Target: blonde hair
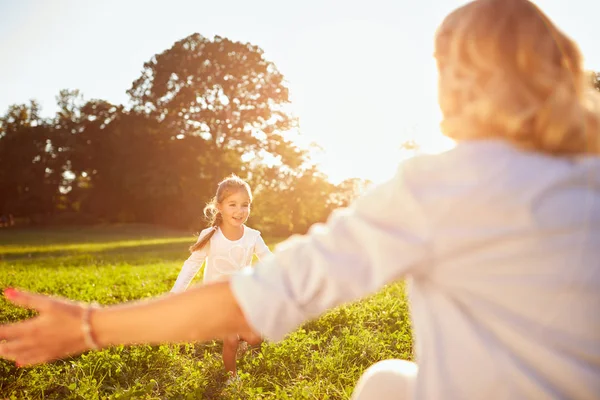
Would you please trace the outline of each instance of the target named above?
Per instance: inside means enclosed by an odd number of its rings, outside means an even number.
[[[190,252],[193,252],[199,250],[205,246],[209,241],[223,221],[217,206],[225,200],[229,196],[238,191],[245,191],[249,198],[250,202],[252,202],[252,193],[249,185],[235,174],[231,174],[230,176],[221,181],[218,185],[216,194],[204,208],[204,216],[209,222],[209,226],[213,228],[196,243],[189,248]]]
[[[600,153],[600,115],[598,107],[600,94],[595,91],[582,67],[582,56],[576,44],[559,30],[541,10],[528,0],[475,0],[448,15],[437,30],[435,41],[435,53],[439,74],[439,102],[443,117],[441,128],[445,135],[455,140],[501,137],[521,147],[558,155]]]

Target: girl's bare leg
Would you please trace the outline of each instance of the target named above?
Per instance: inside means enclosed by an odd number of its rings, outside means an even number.
[[[223,359],[224,367],[227,373],[231,376],[236,376],[236,359],[239,340],[237,336],[233,335],[234,336],[229,336],[223,339],[223,346],[222,355]]]

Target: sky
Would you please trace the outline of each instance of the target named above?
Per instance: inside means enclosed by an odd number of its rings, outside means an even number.
[[[41,105],[43,116],[53,115],[56,109],[55,96],[63,89],[80,89],[86,100],[97,98],[123,104],[128,102],[126,91],[140,74],[143,64],[156,54],[168,49],[176,41],[196,32],[210,38],[219,35],[234,40],[258,45],[285,76],[291,93],[293,113],[299,117],[303,143],[316,142],[324,150],[314,158],[334,183],[352,177],[382,181],[392,176],[399,161],[411,154],[399,148],[404,141],[415,140],[426,152],[436,152],[451,147],[452,143],[440,135],[438,127],[440,115],[436,100],[435,64],[432,57],[434,31],[447,13],[465,2],[460,0],[378,0],[360,1],[306,0],[300,1],[264,0],[176,0],[162,1],[144,0],[0,0],[0,113],[4,113],[10,104],[23,103],[35,98]],[[600,10],[600,0],[537,0],[538,4],[562,30],[577,41],[584,55],[586,68],[600,71],[600,24],[596,23]]]

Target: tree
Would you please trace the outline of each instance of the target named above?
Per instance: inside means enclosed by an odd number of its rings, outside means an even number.
[[[29,103],[10,106],[4,116],[0,118],[0,185],[2,192],[0,199],[0,214],[13,214],[18,217],[43,217],[55,212],[60,199],[59,188],[63,180],[60,154],[61,148],[57,145],[51,125],[41,118],[39,114],[39,106],[34,100]]]
[[[358,178],[350,178],[343,181],[336,186],[332,196],[332,202],[337,207],[347,207],[358,197],[366,192],[374,183],[369,180],[365,180]]]
[[[165,220],[189,223],[193,214],[199,215],[203,205],[214,193],[217,182],[232,172],[246,177],[249,173],[249,161],[270,157],[281,165],[294,169],[299,167],[306,161],[306,154],[290,141],[284,139],[285,132],[295,128],[296,120],[285,111],[289,100],[283,76],[272,63],[264,59],[262,50],[256,46],[231,41],[217,36],[213,41],[194,33],[178,42],[146,63],[142,74],[133,84],[129,92],[133,106],[133,112],[138,120],[144,115],[149,142],[138,135],[136,141],[138,149],[145,142],[145,156],[154,156],[152,165],[147,165],[135,184],[145,195],[140,201],[147,202],[154,197]],[[131,126],[128,135],[138,129]],[[169,213],[169,207],[175,208],[177,212]]]
[[[132,105],[130,110],[99,100],[85,102],[78,91],[62,91],[58,97],[59,110],[53,124],[63,141],[64,161],[70,177],[64,188],[74,209],[88,213],[107,221],[135,221],[199,227],[203,204],[214,195],[217,182],[232,172],[247,178],[262,168],[264,159],[269,159],[280,173],[297,173],[306,161],[306,153],[284,138],[286,132],[296,127],[296,120],[285,111],[289,96],[283,78],[271,62],[265,60],[259,47],[234,42],[218,37],[211,41],[196,34],[175,43],[172,47],[153,57],[145,64],[142,74],[129,89]]]
[[[157,55],[144,65],[142,76],[135,81],[129,93],[137,111],[147,113],[160,121],[163,131],[171,137],[182,138],[198,136],[204,139],[206,148],[199,149],[209,154],[235,152],[238,156],[250,154],[257,155],[265,150],[286,164],[295,167],[300,164],[296,156],[297,147],[284,139],[282,134],[296,127],[296,121],[284,109],[289,102],[288,90],[284,83],[284,78],[273,63],[264,59],[262,50],[256,46],[232,41],[218,36],[212,41],[198,34],[193,34],[176,43],[169,49]]]

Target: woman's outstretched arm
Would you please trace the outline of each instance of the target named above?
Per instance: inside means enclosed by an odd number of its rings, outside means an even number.
[[[251,331],[226,281],[192,288],[183,293],[168,295],[150,300],[145,300],[94,309],[89,313],[89,325],[91,329],[91,338],[101,349],[111,345],[145,343],[153,344],[198,341],[205,341],[237,333]],[[4,290],[5,298],[17,305],[37,310],[39,314],[34,318],[7,325],[0,325],[0,357],[14,360],[20,366],[37,364],[81,353],[94,347],[84,333],[87,305],[59,298],[9,289]]]

